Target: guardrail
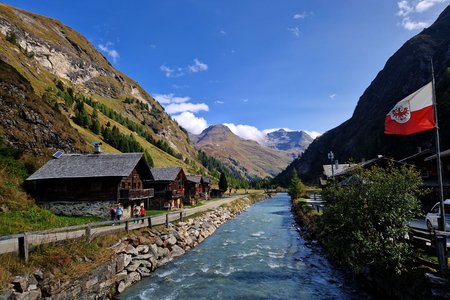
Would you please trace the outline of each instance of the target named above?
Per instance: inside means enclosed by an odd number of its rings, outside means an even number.
[[[72,226],[17,234],[5,236],[0,236],[0,254],[18,252],[20,258],[28,262],[29,252],[31,248],[39,245],[83,237],[90,240],[94,237],[117,231],[124,231],[129,232],[130,230],[145,227],[151,228],[156,225],[164,225],[168,227],[170,222],[179,220],[182,221],[184,217],[188,215],[185,211],[175,211],[160,215],[126,219],[118,221],[109,221],[95,222],[82,225]]]

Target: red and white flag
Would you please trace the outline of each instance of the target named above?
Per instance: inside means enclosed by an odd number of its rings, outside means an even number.
[[[385,122],[385,134],[407,135],[433,129],[435,125],[433,103],[433,97],[432,82],[431,82],[421,88],[397,103],[391,111],[386,115]]]

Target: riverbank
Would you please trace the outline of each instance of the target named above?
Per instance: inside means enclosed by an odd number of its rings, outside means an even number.
[[[395,299],[450,299],[449,281],[445,279],[436,276],[434,271],[424,266],[417,265],[411,267],[408,271],[401,274],[402,275],[380,273],[368,268],[360,275],[351,274],[369,289],[378,297],[387,297]],[[306,203],[300,199],[292,200],[292,210],[298,225],[302,228],[301,232],[303,237],[311,240],[316,240],[326,250],[326,243],[323,234],[323,227],[320,218],[320,214],[306,205]]]
[[[92,264],[93,268],[79,269],[83,273],[69,279],[65,276],[59,276],[57,272],[39,268],[21,276],[15,277],[10,284],[0,295],[2,299],[37,299],[48,297],[55,299],[109,299],[121,292],[136,282],[150,275],[152,271],[166,264],[187,251],[194,248],[213,233],[217,228],[228,220],[234,217],[254,203],[267,197],[262,194],[255,194],[238,199],[206,213],[183,222],[179,222],[175,225],[171,225],[167,228],[161,226],[150,229],[142,229],[134,231],[123,237],[117,242],[102,253],[108,259],[96,264]],[[80,260],[85,261],[92,260],[88,257],[81,257]],[[67,267],[62,260],[61,268]]]

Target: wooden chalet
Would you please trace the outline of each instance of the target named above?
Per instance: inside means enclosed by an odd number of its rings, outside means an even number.
[[[211,186],[210,185],[210,177],[208,176],[202,176],[202,196],[205,200],[209,199],[210,195]]]
[[[29,177],[27,181],[34,182],[32,193],[39,204],[45,206],[59,214],[72,215],[88,215],[107,216],[111,206],[123,205],[125,218],[130,212],[130,206],[143,204],[149,206],[150,199],[153,195],[153,189],[144,188],[144,182],[151,179],[151,174],[142,153],[105,154],[97,153],[93,154],[63,154],[51,160]]]
[[[203,191],[203,177],[199,175],[187,175],[186,177],[185,188],[185,192],[184,203],[190,205],[195,205],[201,200]]]
[[[152,200],[150,206],[155,209],[166,209],[181,208],[183,205],[183,199],[185,195],[185,189],[186,175],[181,167],[172,167],[168,168],[151,168],[150,171],[153,179],[147,184],[155,190],[155,196]]]

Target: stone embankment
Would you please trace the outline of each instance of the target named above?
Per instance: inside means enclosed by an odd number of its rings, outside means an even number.
[[[26,276],[18,276],[14,278],[9,289],[0,294],[0,299],[110,299],[124,291],[128,287],[146,277],[150,276],[152,271],[168,263],[177,257],[194,248],[215,232],[218,227],[246,209],[253,203],[264,198],[262,195],[252,199],[246,198],[237,200],[228,207],[220,207],[211,212],[207,212],[201,216],[183,222],[179,222],[175,225],[169,224],[168,228],[149,229],[141,230],[137,236],[124,237],[117,243],[110,248],[116,253],[113,258],[105,264],[81,276],[73,282],[63,282],[59,279],[49,276],[45,277],[44,272],[40,270]]]

